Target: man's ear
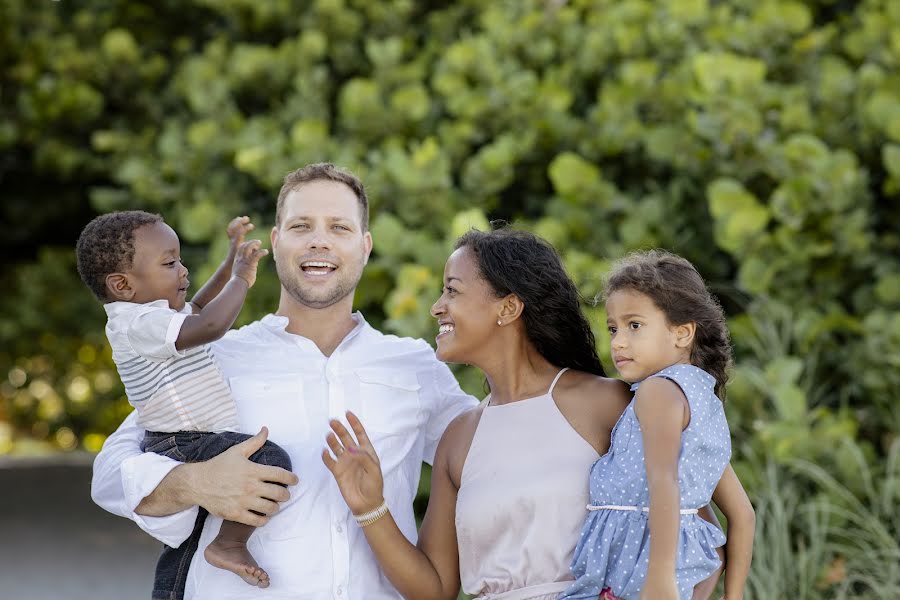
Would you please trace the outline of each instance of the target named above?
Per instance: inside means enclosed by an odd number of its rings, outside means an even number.
[[[696,322],[690,322],[680,325],[674,326],[673,330],[675,337],[676,348],[689,348],[693,343],[696,331]]]
[[[364,241],[365,253],[364,264],[367,264],[373,247],[373,239],[371,234],[368,230],[364,234]]]
[[[131,301],[135,295],[135,291],[131,284],[127,274],[121,273],[112,273],[107,275],[105,280],[107,293],[108,297],[117,301]]]
[[[277,247],[278,227],[273,225],[270,235],[270,239],[272,251],[272,257],[273,261],[277,261]]]
[[[501,300],[500,309],[498,315],[498,319],[502,325],[506,325],[518,319],[524,310],[525,305],[517,295],[511,293]]]

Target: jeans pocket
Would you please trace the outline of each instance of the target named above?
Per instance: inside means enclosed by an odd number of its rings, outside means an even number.
[[[174,435],[156,438],[155,436],[149,440],[145,438],[144,442],[141,445],[142,450],[146,452],[150,452],[183,462],[187,459],[179,449]]]

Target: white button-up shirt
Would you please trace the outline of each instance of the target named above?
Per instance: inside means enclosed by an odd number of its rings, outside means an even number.
[[[475,399],[463,393],[448,367],[437,360],[431,347],[424,341],[385,335],[370,327],[357,312],[357,326],[327,358],[310,339],[285,332],[287,318],[273,315],[228,334],[212,345],[212,352],[236,400],[241,431],[255,434],[263,424],[270,429],[269,439],[283,447],[290,455],[301,483],[291,488],[291,498],[265,526],[257,530],[248,542],[249,550],[270,576],[271,586],[265,590],[252,587],[232,573],[207,564],[202,551],[220,530],[221,518],[209,517],[189,572],[186,593],[187,600],[257,598],[269,600],[334,598],[356,600],[397,599],[399,594],[382,573],[360,527],[355,522],[321,456],[330,417],[344,421],[345,410],[352,410],[360,417],[380,457],[385,483],[384,496],[397,524],[413,544],[417,535],[412,503],[417,492],[422,462],[432,462],[440,435],[455,416],[477,404]],[[179,462],[151,453],[141,453],[138,446],[143,434],[131,414],[105,444],[95,462],[92,493],[95,502],[110,512],[132,519],[143,529],[169,546],[177,546],[190,535],[197,512],[197,507],[167,517],[148,517],[135,514],[134,509]]]

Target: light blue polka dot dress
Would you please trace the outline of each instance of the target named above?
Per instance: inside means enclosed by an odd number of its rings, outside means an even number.
[[[650,504],[641,431],[632,400],[613,429],[610,450],[592,465],[589,484],[591,506],[637,507],[638,510],[599,509],[589,511],[570,568],[577,579],[558,599],[596,599],[604,589],[625,600],[638,599],[648,569],[650,541],[648,513],[642,509]],[[731,441],[722,403],[714,393],[715,379],[705,371],[693,365],[677,364],[650,376],[670,379],[680,386],[688,401],[691,413],[689,425],[682,433],[678,469],[681,509],[696,509],[709,504],[714,490],[730,459]],[[725,537],[722,531],[696,514],[681,514],[676,577],[681,600],[689,600],[695,585],[713,573],[721,564],[715,549],[725,544]],[[632,385],[632,392],[639,388],[640,382]]]

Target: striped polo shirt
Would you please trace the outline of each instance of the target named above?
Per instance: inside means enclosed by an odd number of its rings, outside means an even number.
[[[147,303],[113,302],[104,305],[108,318],[106,333],[111,345],[113,359],[126,390],[129,403],[135,407],[139,426],[151,431],[171,432],[182,431],[218,432],[227,430],[238,431],[238,421],[234,400],[206,345],[178,351],[175,343],[185,318],[191,315],[191,305],[187,303],[181,312],[169,308],[167,300],[158,300]]]

